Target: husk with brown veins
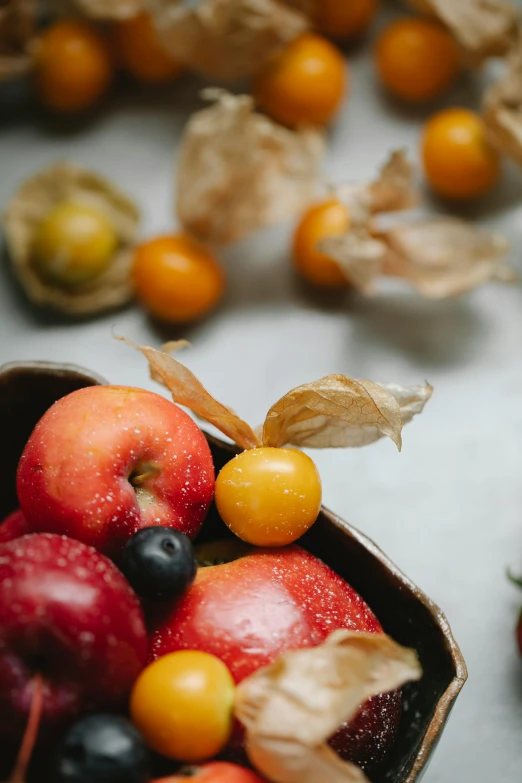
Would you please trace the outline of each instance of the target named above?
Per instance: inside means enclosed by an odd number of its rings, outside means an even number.
[[[510,282],[515,279],[514,271],[504,263],[510,247],[503,236],[477,227],[463,220],[452,217],[441,216],[411,220],[399,214],[394,227],[386,230],[379,230],[376,218],[380,213],[400,212],[416,204],[418,197],[414,184],[413,172],[402,152],[394,152],[376,181],[334,188],[334,195],[347,206],[350,216],[350,224],[345,235],[324,238],[318,245],[319,249],[337,263],[351,284],[367,296],[375,294],[378,280],[385,276],[401,278],[427,298],[439,299],[463,294],[490,280]]]
[[[516,5],[506,0],[406,0],[411,7],[436,18],[449,29],[462,51],[464,59],[470,66],[478,66],[488,57],[504,55],[509,51],[515,38],[520,16]]]
[[[246,95],[234,96],[222,91],[205,91],[205,96],[215,100],[213,105],[196,113],[190,120],[181,143],[177,173],[177,214],[184,229],[202,241],[212,244],[227,244],[261,228],[301,213],[309,204],[319,187],[320,166],[325,151],[324,138],[320,132],[311,128],[294,131],[280,126],[267,117],[255,111],[253,97]]]
[[[272,664],[257,671],[237,686],[235,700],[235,716],[246,728],[246,750],[250,760],[259,772],[275,783],[367,783],[367,779],[359,768],[342,760],[327,744],[327,740],[343,723],[351,720],[370,697],[397,689],[407,682],[421,679],[422,670],[415,652],[399,645],[384,634],[368,634],[339,630],[330,635],[326,642],[312,649],[287,652]]]
[[[20,77],[27,73],[32,67],[34,54],[35,0],[7,0],[7,3],[0,4],[0,81]]]
[[[484,118],[490,142],[501,152],[514,158],[518,163],[522,164],[522,33],[517,45],[507,59],[505,65],[505,71],[498,81],[490,87],[486,93],[484,101]]]
[[[415,179],[415,172],[403,149],[393,151],[380,170],[377,179],[361,182],[341,184],[332,188],[334,197],[338,199],[347,207],[350,217],[350,226],[367,225],[372,215],[405,210],[417,205],[420,199]]]
[[[149,0],[149,7],[163,45],[178,61],[210,78],[222,81],[232,81],[250,76],[276,51],[308,28],[310,24],[308,16],[294,3],[288,3],[283,0],[203,0],[194,6],[181,0]]]
[[[12,199],[5,212],[3,220],[9,254],[14,272],[29,298],[37,305],[49,307],[70,315],[83,316],[122,306],[132,299],[133,293],[130,277],[134,244],[136,239],[140,215],[137,206],[110,182],[96,174],[71,163],[58,163],[43,171],[24,182]],[[107,269],[95,279],[70,287],[63,286],[42,276],[34,257],[34,238],[39,225],[51,209],[64,201],[86,204],[100,209],[109,219],[116,231],[119,241],[119,245]]]
[[[259,434],[227,407],[217,401],[191,372],[170,354],[188,345],[183,341],[166,344],[163,350],[138,345],[124,338],[119,338],[141,352],[148,361],[152,377],[170,391],[174,402],[187,407],[200,417],[214,426],[243,449],[255,448],[261,445],[277,447],[287,445],[312,448],[359,447],[372,443],[384,436],[391,438],[400,451],[402,444],[402,427],[423,410],[433,391],[430,385],[405,387],[394,384],[381,385],[367,380],[355,380],[344,375],[331,375],[293,389],[285,395],[270,408]]]

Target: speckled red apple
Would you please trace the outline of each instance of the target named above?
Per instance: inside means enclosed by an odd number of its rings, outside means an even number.
[[[382,627],[364,600],[339,576],[321,561],[297,545],[281,549],[255,550],[229,563],[199,569],[195,582],[180,600],[152,622],[150,657],[154,659],[178,649],[199,649],[216,655],[229,667],[237,683],[260,667],[270,663],[286,650],[315,646],[323,641],[334,630],[343,628],[370,633],[382,633]],[[366,769],[375,768],[384,758],[395,740],[401,713],[401,697],[398,692],[375,697],[366,704],[352,723],[340,731],[332,741],[337,751]]]
[[[196,783],[265,783],[264,779],[260,778],[256,773],[249,769],[231,763],[219,762],[210,762],[198,767],[192,767],[182,770],[180,774],[159,779],[154,783],[189,783],[190,780]]]
[[[0,544],[13,540],[31,532],[30,527],[23,513],[19,508],[5,518],[0,524]]]
[[[146,662],[147,636],[139,602],[126,580],[113,563],[94,549],[64,536],[34,533],[0,545],[0,744],[20,740],[27,721],[37,673],[43,678],[43,706],[40,736],[52,734],[82,713],[90,710],[123,706],[134,681]]]
[[[173,527],[192,537],[197,533],[204,519],[213,495],[215,479],[211,453],[202,432],[187,414],[167,399],[148,391],[124,387],[98,386],[78,390],[59,400],[47,411],[34,430],[21,457],[17,477],[17,490],[21,508],[33,531],[65,534],[91,545],[111,556],[117,555],[128,538],[140,528],[152,525]]]

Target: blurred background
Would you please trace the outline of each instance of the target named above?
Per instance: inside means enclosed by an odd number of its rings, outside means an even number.
[[[151,346],[182,337],[192,342],[181,358],[214,394],[252,424],[260,423],[271,404],[290,388],[330,373],[404,384],[432,383],[436,393],[422,416],[405,430],[402,454],[386,439],[362,450],[322,451],[313,455],[323,478],[325,504],[371,537],[446,612],[471,674],[426,776],[427,783],[445,783],[450,780],[511,783],[521,775],[522,686],[514,633],[520,598],[506,577],[506,567],[522,572],[521,522],[522,492],[522,287],[490,283],[458,298],[430,301],[396,280],[383,280],[376,297],[366,297],[351,287],[334,293],[308,287],[291,267],[289,250],[297,219],[262,230],[218,251],[226,276],[226,290],[217,308],[195,324],[166,326],[154,320],[137,304],[95,317],[76,319],[32,306],[13,276],[6,251],[0,266],[0,363],[34,359],[77,363],[99,373],[112,383],[139,386],[162,392],[150,379],[143,358],[113,338],[113,332]],[[60,160],[72,160],[112,180],[142,208],[141,237],[150,237],[175,230],[174,183],[182,133],[191,114],[206,105],[199,95],[210,79],[190,74],[171,84],[150,87],[124,80],[94,115],[80,121],[64,121],[35,106],[25,81],[0,84],[0,209],[4,211],[19,185],[36,172]],[[403,104],[386,93],[376,74],[372,47],[383,29],[405,10],[385,3],[362,42],[342,47],[350,70],[349,94],[328,130],[323,173],[328,182],[371,180],[392,149],[405,148],[417,164],[422,127],[430,116],[447,105],[478,109],[485,86],[495,78],[499,62],[488,63],[481,73],[465,72],[441,97],[422,105]],[[522,169],[506,157],[498,185],[474,203],[448,208],[422,184],[427,212],[451,212],[481,226],[504,233],[512,248],[508,263],[522,275]]]

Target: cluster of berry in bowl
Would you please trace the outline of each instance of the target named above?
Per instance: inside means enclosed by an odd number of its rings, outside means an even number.
[[[149,391],[120,387],[94,386],[74,391],[56,402],[44,415],[28,439],[18,466],[16,486],[20,506],[0,526],[0,764],[11,765],[13,783],[22,781],[31,755],[35,779],[75,783],[144,783],[161,778],[173,782],[183,765],[191,765],[191,774],[210,783],[254,783],[261,778],[247,768],[243,729],[233,717],[234,686],[287,650],[317,646],[338,628],[378,634],[383,628],[363,598],[326,564],[294,542],[313,525],[321,506],[321,484],[314,462],[295,449],[257,448],[239,453],[223,466],[217,477],[207,439],[191,418],[176,405]],[[330,741],[337,752],[371,774],[383,762],[394,743],[401,717],[401,693],[374,696]],[[212,502],[234,537],[209,542],[203,531]],[[201,533],[206,543],[191,542]]]

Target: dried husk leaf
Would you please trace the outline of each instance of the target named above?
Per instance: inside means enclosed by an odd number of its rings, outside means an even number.
[[[34,17],[35,13],[34,0],[7,0],[7,3],[0,5],[0,81],[22,76],[30,70],[33,62],[34,44]]]
[[[23,183],[7,207],[3,220],[9,253],[14,272],[30,299],[38,305],[49,307],[70,315],[84,316],[124,305],[132,299],[133,293],[130,277],[134,245],[137,234],[140,215],[136,205],[108,181],[100,176],[72,163],[58,163],[43,171]],[[73,201],[96,207],[105,213],[116,230],[119,240],[119,246],[108,268],[96,278],[82,284],[66,287],[49,280],[42,276],[35,262],[33,249],[35,234],[40,223],[51,209],[63,201]]]
[[[278,401],[269,411],[262,429],[256,432],[232,410],[216,400],[203,386],[191,371],[170,354],[188,346],[187,342],[182,340],[164,344],[162,350],[137,344],[123,336],[116,338],[142,353],[149,363],[151,378],[170,390],[174,402],[190,409],[199,417],[210,423],[242,448],[249,449],[262,445],[278,447],[288,445],[316,448],[341,447],[355,447],[369,444],[384,436],[390,437],[400,450],[402,427],[423,410],[433,391],[431,385],[406,387],[395,384],[377,384],[370,381],[357,381],[342,375],[332,375],[294,389]]]
[[[501,56],[508,52],[514,41],[519,20],[519,13],[515,5],[504,0],[407,0],[408,4],[414,9],[435,17],[448,28],[461,48],[465,59],[470,66],[480,65],[486,58],[493,56]]]
[[[48,4],[50,4],[55,12],[65,15],[70,15],[76,13],[95,19],[106,20],[119,20],[131,18],[147,10],[148,6],[148,0],[48,0]]]
[[[287,3],[283,0],[203,0],[194,6],[181,0],[150,0],[150,9],[164,46],[178,61],[210,78],[226,81],[236,80],[250,76],[278,49],[306,30],[310,23],[308,17],[293,3]]]
[[[394,150],[387,161],[382,167],[376,180],[359,183],[344,183],[333,188],[334,194],[347,208],[350,214],[350,223],[352,227],[365,226],[373,214],[406,210],[418,204],[420,197],[416,186],[413,166],[407,158],[405,150]]]
[[[522,165],[522,35],[518,44],[506,62],[506,71],[501,77],[486,93],[484,103],[484,118],[490,142],[502,153],[509,155]]]
[[[516,277],[514,271],[504,263],[510,246],[502,235],[484,230],[458,218],[448,217],[433,217],[410,225],[398,226],[388,232],[382,237],[389,250],[384,263],[384,274],[397,276],[405,280],[427,298],[439,299],[463,294],[488,281],[512,282]]]
[[[170,391],[174,402],[190,409],[198,416],[210,423],[233,441],[243,448],[248,449],[257,447],[259,443],[257,436],[250,426],[242,420],[231,410],[216,400],[203,386],[193,373],[169,354],[188,345],[185,340],[167,343],[162,351],[146,346],[139,345],[125,338],[119,337],[122,341],[141,352],[148,361],[152,379],[160,383]]]
[[[367,380],[355,380],[344,375],[330,375],[316,381],[295,388],[273,405],[267,415],[263,428],[263,445],[278,447],[286,445],[314,448],[335,448],[358,447],[372,443],[384,436],[390,437],[400,450],[402,446],[402,428],[416,414],[421,412],[433,391],[431,386],[402,387],[397,385],[380,385]]]
[[[271,119],[254,111],[254,101],[250,95],[234,96],[222,91],[206,91],[206,95],[216,99],[214,105],[196,113],[189,122],[181,145],[177,174],[177,212],[184,229],[202,241],[217,244],[233,242],[260,228],[299,214],[308,206],[319,186],[320,166],[325,147],[322,134],[314,129],[290,130],[274,123]]]
[[[415,171],[404,150],[394,150],[381,169],[377,179],[360,183],[344,183],[333,188],[334,196],[346,206],[350,215],[350,226],[347,235],[323,238],[317,248],[336,261],[350,283],[367,295],[372,295],[375,291],[375,281],[382,273],[384,260],[388,252],[386,245],[377,237],[372,234],[370,229],[372,216],[382,213],[389,213],[405,210],[416,206],[421,198],[415,182]]]
[[[337,264],[346,277],[347,281],[365,295],[370,296],[376,294],[376,284],[384,271],[384,263],[389,252],[386,243],[371,234],[367,226],[356,226],[346,234],[336,237],[327,237],[319,243],[318,248]]]
[[[415,652],[400,646],[384,634],[373,635],[341,630],[332,633],[325,643],[314,648],[285,653],[273,664],[259,670],[239,684],[236,691],[235,714],[245,727],[247,752],[252,763],[262,774],[275,783],[364,783],[367,779],[358,767],[342,761],[326,743],[337,728],[354,717],[362,704],[372,696],[394,690],[409,681],[418,680],[423,674]]]
[[[504,263],[510,246],[502,235],[481,229],[461,219],[443,216],[430,218],[399,226],[379,234],[371,234],[369,227],[359,227],[343,236],[327,238],[320,243],[319,248],[337,262],[351,284],[366,295],[373,295],[376,290],[376,284],[383,275],[402,278],[426,298],[439,299],[461,295],[488,281],[511,282],[516,278],[514,271]]]

